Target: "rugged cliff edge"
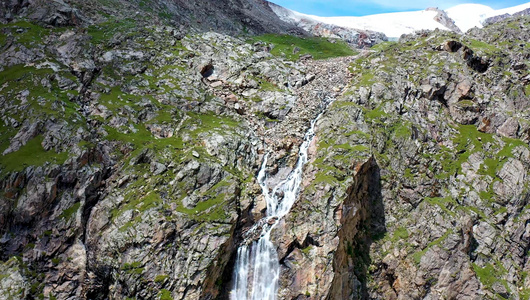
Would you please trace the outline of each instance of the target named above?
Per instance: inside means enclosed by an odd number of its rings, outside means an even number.
[[[335,100],[316,125],[317,139],[310,149],[300,198],[272,234],[281,261],[280,299],[527,299],[530,295],[530,223],[528,174],[530,163],[529,81],[530,35],[528,17],[511,18],[465,35],[435,31],[404,37],[397,43],[382,43],[356,56],[315,60],[297,51],[312,51],[317,58],[354,53],[342,44],[324,40],[288,38],[292,45],[281,44],[287,37],[241,38],[236,35],[268,32],[305,34],[278,20],[271,10],[261,10],[262,1],[218,1],[211,7],[208,1],[0,1],[2,9],[0,32],[0,299],[228,299],[235,255],[243,233],[264,215],[265,204],[255,177],[264,153],[272,151],[267,167],[270,181],[281,180],[293,166],[304,132],[325,103]]]
[[[439,31],[404,37],[397,43],[378,44],[372,51],[354,62],[350,69],[354,76],[349,87],[333,104],[317,125],[318,142],[315,146],[313,161],[306,170],[307,187],[285,222],[284,230],[275,232],[280,254],[284,253],[282,297],[301,299],[448,299],[528,299],[530,282],[527,275],[529,270],[530,228],[528,172],[530,154],[528,145],[529,73],[528,18],[522,17],[470,32],[465,36]],[[381,177],[380,186],[372,178]],[[358,182],[373,182],[368,187]]]

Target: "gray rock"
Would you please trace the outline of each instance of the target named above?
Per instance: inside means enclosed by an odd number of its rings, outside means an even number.
[[[42,128],[41,129],[42,124],[39,122],[31,122],[27,120],[20,129],[17,133],[11,140],[8,148],[4,150],[2,154],[5,155],[9,153],[14,152],[18,150],[27,143],[27,142],[35,137],[41,132]]]
[[[29,17],[33,20],[46,24],[59,27],[66,26],[81,26],[90,24],[92,22],[78,10],[73,8],[62,0],[53,0],[39,5],[31,6]]]
[[[150,170],[153,174],[155,176],[162,174],[165,172],[166,172],[167,168],[166,165],[163,164],[158,162],[151,162]]]

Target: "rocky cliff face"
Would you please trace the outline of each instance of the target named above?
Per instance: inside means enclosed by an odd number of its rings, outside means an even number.
[[[434,19],[436,21],[443,25],[447,28],[454,32],[458,33],[462,33],[461,29],[457,26],[456,26],[455,22],[445,11],[440,9],[436,7],[431,7],[426,9],[426,11],[433,11],[437,12],[437,14]]]
[[[317,124],[317,141],[311,146],[301,194],[292,211],[272,233],[282,265],[279,293],[280,299],[439,299],[528,298],[530,233],[528,172],[530,162],[528,108],[529,18],[510,19],[464,36],[445,32],[433,32],[404,37],[399,43],[383,43],[358,56],[323,60],[304,59],[293,61],[270,54],[271,44],[246,41],[220,32],[262,31],[287,32],[289,27],[269,27],[258,17],[269,12],[256,8],[261,2],[246,2],[236,8],[232,2],[217,2],[219,16],[209,20],[189,17],[207,15],[206,2],[130,1],[72,2],[4,1],[0,39],[0,153],[0,299],[228,299],[235,253],[245,231],[263,216],[266,206],[255,176],[265,152],[272,152],[267,167],[270,181],[282,180],[296,162],[297,150],[308,125],[326,103],[334,101]],[[241,9],[252,15],[251,22],[225,23],[224,11],[239,21]],[[185,31],[179,24],[197,24]],[[220,31],[205,32],[208,26]]]
[[[53,0],[49,1],[37,0],[1,0],[0,5],[3,9],[0,13],[0,22],[5,23],[11,21],[17,17],[24,16],[38,23],[59,26],[82,25],[87,23],[100,22],[111,16],[124,18],[145,17],[149,16],[150,21],[159,22],[169,21],[174,26],[192,27],[196,29],[207,30],[232,34],[251,33],[255,34],[270,33],[288,33],[296,35],[302,35],[306,34],[303,30],[280,20],[270,8],[267,1],[261,0],[188,1],[184,0],[137,0],[133,1],[115,0],[108,1],[90,0],[86,1],[72,0]]]
[[[185,33],[174,27],[157,25],[157,15],[135,20],[110,17],[103,24],[88,18],[89,27],[69,27],[67,23],[50,23],[55,27],[44,27],[25,21],[15,20],[2,27],[0,62],[2,66],[2,188],[1,215],[2,297],[15,299],[41,296],[62,299],[74,297],[91,299],[137,297],[141,298],[172,297],[186,299],[216,296],[222,284],[224,269],[234,250],[242,212],[248,209],[253,189],[253,176],[264,144],[257,134],[270,122],[281,120],[294,107],[294,98],[289,88],[305,80],[305,72],[295,65],[273,57],[262,48],[218,33]],[[30,4],[18,12],[32,16]],[[95,13],[88,11],[81,14],[90,16]]]
[[[317,125],[318,138],[312,163],[306,170],[307,185],[299,201],[276,236],[284,264],[284,281],[280,290],[286,298],[337,299],[496,299],[524,299],[528,297],[529,244],[528,181],[528,86],[528,18],[520,18],[462,36],[444,32],[423,33],[402,38],[399,43],[378,44],[372,52],[355,61],[351,68],[354,77],[350,86],[331,107]],[[498,36],[501,30],[506,36]]]

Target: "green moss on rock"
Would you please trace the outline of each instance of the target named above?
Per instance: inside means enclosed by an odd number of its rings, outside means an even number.
[[[8,173],[21,171],[28,166],[42,166],[47,163],[60,165],[64,163],[69,156],[69,152],[64,152],[58,153],[52,150],[46,151],[42,146],[43,136],[39,135],[29,141],[17,151],[4,155],[0,155],[0,165],[2,173]]]
[[[306,37],[304,38],[287,35],[269,34],[253,37],[250,41],[255,42],[260,41],[273,44],[274,48],[271,50],[271,54],[276,55],[285,55],[286,58],[292,60],[296,60],[301,56],[307,54],[312,55],[314,59],[323,59],[335,57],[356,55],[356,52],[349,47],[345,42],[337,40],[332,43],[329,39],[317,37]],[[293,53],[296,46],[300,50],[296,53]]]

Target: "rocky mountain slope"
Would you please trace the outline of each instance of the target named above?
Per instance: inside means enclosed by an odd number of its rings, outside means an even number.
[[[462,36],[440,31],[405,37],[398,43],[378,44],[372,52],[354,62],[350,70],[354,75],[350,86],[317,124],[317,137],[312,164],[306,170],[306,188],[288,218],[283,231],[277,230],[276,236],[285,264],[281,295],[288,299],[306,295],[310,298],[345,299],[528,299],[530,283],[528,279],[530,238],[528,169],[529,165],[528,102],[530,96],[528,65],[528,18],[519,18]]]
[[[350,28],[338,26],[331,23],[321,22],[310,16],[293,11],[272,3],[268,3],[270,7],[279,18],[284,21],[300,28],[316,36],[336,38],[342,39],[351,45],[358,48],[363,48],[370,47],[377,43],[388,40],[386,36],[382,33],[369,30],[359,29],[354,27]]]
[[[277,22],[264,11],[252,13],[261,2],[216,2],[218,15],[205,21],[207,1],[19,1],[0,1],[3,12],[0,28],[0,299],[229,299],[236,251],[244,233],[264,215],[266,206],[255,176],[265,153],[270,153],[267,167],[269,181],[281,181],[293,167],[306,129],[325,104],[334,101],[316,125],[317,140],[310,148],[300,199],[272,233],[281,264],[278,299],[527,299],[530,295],[530,213],[528,177],[530,161],[529,82],[530,18],[523,16],[471,31],[467,36],[440,31],[424,32],[381,44],[357,54],[336,41],[278,36],[236,37],[247,32],[290,32],[292,27],[281,23],[269,28],[266,22]],[[316,61],[316,57],[349,56]],[[250,13],[249,23],[238,13]]]
[[[173,26],[207,30],[232,34],[239,34],[244,32],[256,34],[265,33],[288,33],[298,35],[305,34],[302,30],[280,20],[269,7],[267,1],[261,0],[192,1],[184,0],[136,0],[132,1],[118,0],[103,1],[99,0],[54,0],[50,1],[30,0],[0,0],[0,22],[5,23],[19,17],[26,17],[33,21],[54,26],[85,25],[107,21],[109,16],[120,18],[139,18],[151,22],[170,22]]]

